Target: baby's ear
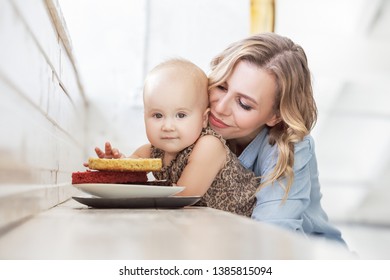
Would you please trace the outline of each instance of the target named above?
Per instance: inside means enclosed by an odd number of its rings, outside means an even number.
[[[281,120],[281,118],[276,114],[275,113],[272,117],[266,124],[267,125],[270,127],[272,127],[279,123]]]
[[[210,108],[207,108],[204,113],[203,116],[203,128],[206,128],[208,125],[208,120],[209,116]]]

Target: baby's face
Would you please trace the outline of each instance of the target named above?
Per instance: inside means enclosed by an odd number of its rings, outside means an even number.
[[[199,137],[203,127],[207,126],[207,107],[201,98],[208,98],[207,92],[199,92],[198,87],[194,86],[193,82],[189,79],[181,79],[177,77],[160,77],[156,76],[149,80],[148,85],[145,89],[144,94],[144,117],[147,136],[151,144],[158,148],[163,150],[168,153],[176,154],[187,147],[193,144]]]

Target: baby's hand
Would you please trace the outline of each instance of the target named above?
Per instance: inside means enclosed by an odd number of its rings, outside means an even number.
[[[106,142],[105,145],[105,152],[104,152],[98,147],[94,148],[96,153],[99,158],[106,158],[110,159],[115,158],[124,158],[125,156],[124,154],[120,153],[118,149],[112,147],[110,143],[111,142]],[[86,163],[82,164],[86,167],[88,167],[88,163]]]
[[[103,152],[100,148],[96,147],[95,150],[96,153],[99,158],[110,158],[108,159],[115,158],[124,158],[125,156],[121,153],[120,153],[118,149],[112,147],[110,143],[111,142],[106,142],[105,145],[105,152]]]

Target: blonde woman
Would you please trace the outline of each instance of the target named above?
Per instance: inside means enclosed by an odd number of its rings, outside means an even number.
[[[209,125],[226,140],[229,147],[239,158],[243,166],[262,178],[256,197],[257,202],[252,215],[253,219],[279,225],[294,231],[331,239],[345,244],[340,232],[328,222],[328,218],[321,206],[321,196],[314,142],[310,134],[317,118],[317,110],[312,90],[311,77],[306,56],[303,49],[289,39],[273,33],[262,33],[234,43],[214,58],[211,63],[211,71],[209,75],[209,90],[210,108]]]

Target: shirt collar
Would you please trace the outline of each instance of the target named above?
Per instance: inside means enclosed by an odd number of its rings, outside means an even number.
[[[248,169],[253,169],[254,164],[258,157],[259,153],[259,151],[268,133],[268,127],[264,127],[258,134],[249,144],[240,155],[238,158],[243,166]]]

